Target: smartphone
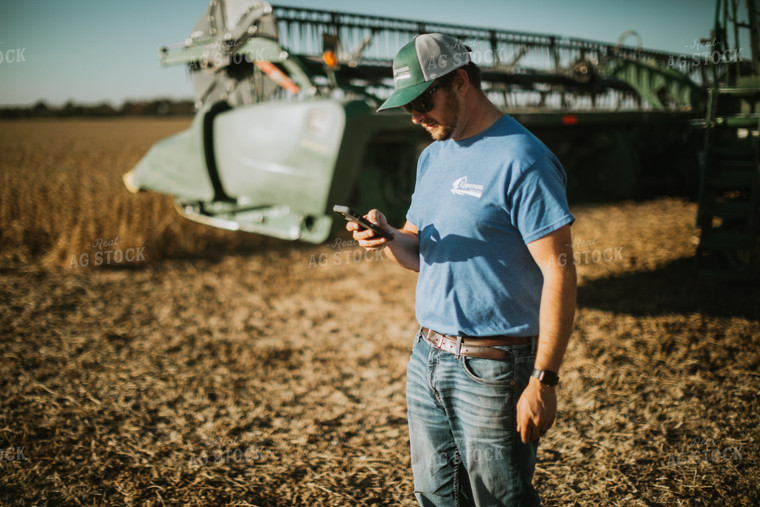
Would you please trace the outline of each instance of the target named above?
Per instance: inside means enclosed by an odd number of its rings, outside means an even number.
[[[358,223],[361,229],[359,230],[370,229],[378,236],[385,238],[389,241],[393,239],[392,235],[366,219],[347,206],[339,205],[334,205],[333,211],[343,217],[348,221],[353,221]]]

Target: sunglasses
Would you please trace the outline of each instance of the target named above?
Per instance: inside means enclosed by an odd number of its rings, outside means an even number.
[[[434,84],[422,94],[414,100],[402,106],[405,111],[411,113],[413,110],[423,114],[431,111],[434,107],[432,96],[440,87],[444,85],[443,80],[440,80]]]

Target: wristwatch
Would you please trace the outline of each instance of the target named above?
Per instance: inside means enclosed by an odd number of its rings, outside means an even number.
[[[559,380],[557,373],[547,370],[543,370],[533,369],[532,373],[531,375],[539,380],[543,384],[549,386],[555,386],[558,384]]]

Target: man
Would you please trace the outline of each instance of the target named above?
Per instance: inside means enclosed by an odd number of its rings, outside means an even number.
[[[575,307],[576,277],[572,259],[570,227],[574,220],[569,211],[565,195],[566,175],[555,156],[522,126],[491,103],[480,88],[480,74],[464,44],[445,34],[422,34],[400,50],[393,61],[395,91],[379,110],[402,106],[412,114],[412,122],[425,128],[435,141],[420,155],[415,189],[404,227],[392,229],[382,213],[374,209],[365,216],[394,236],[391,242],[350,222],[347,227],[361,246],[370,250],[384,248],[388,257],[403,267],[419,272],[416,294],[416,316],[420,326],[407,370],[407,399],[415,495],[422,506],[475,505],[536,505],[540,502],[532,483],[538,438],[552,426],[555,417],[557,376],[571,331]]]

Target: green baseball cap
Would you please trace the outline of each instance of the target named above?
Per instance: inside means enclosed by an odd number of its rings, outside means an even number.
[[[434,80],[454,70],[467,64],[471,61],[469,48],[461,41],[449,35],[438,33],[420,34],[399,50],[394,59],[393,66],[394,93],[379,107],[378,111],[405,105],[414,100],[426,90]]]

